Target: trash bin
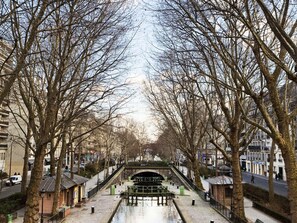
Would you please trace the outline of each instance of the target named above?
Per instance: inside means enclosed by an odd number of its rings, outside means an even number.
[[[179,188],[180,190],[180,195],[184,195],[184,186],[180,186]]]
[[[91,212],[93,215],[94,211],[94,206],[91,206]]]
[[[13,221],[13,219],[12,214],[8,214],[7,217],[7,221],[8,223],[12,223]]]
[[[115,185],[111,185],[110,190],[110,195],[115,195]]]
[[[195,200],[193,198],[192,202],[192,206],[196,205],[195,204]]]

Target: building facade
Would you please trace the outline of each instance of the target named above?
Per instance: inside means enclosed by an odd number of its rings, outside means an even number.
[[[256,174],[262,175],[268,177],[271,155],[272,139],[265,133],[259,130],[243,155],[240,157],[241,161],[242,170]],[[272,156],[273,162],[273,174],[274,178],[278,178],[286,181],[286,175],[284,161],[280,150],[276,144],[273,157]]]

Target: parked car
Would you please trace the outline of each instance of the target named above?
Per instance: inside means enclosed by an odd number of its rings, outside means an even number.
[[[6,186],[11,186],[16,184],[20,184],[22,182],[22,178],[21,175],[14,175],[10,177],[6,182]]]

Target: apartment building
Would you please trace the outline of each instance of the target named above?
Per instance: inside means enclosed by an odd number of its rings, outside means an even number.
[[[0,170],[12,175],[15,173],[21,173],[23,168],[24,160],[24,142],[23,144],[24,135],[21,130],[20,126],[25,125],[19,120],[18,124],[15,120],[13,113],[17,111],[19,114],[19,110],[17,107],[11,94],[1,103],[0,108]],[[4,40],[0,38],[0,71],[1,75],[0,82],[0,87],[2,90],[5,85],[6,78],[8,74],[12,72],[13,64],[13,55],[11,55],[11,46]]]
[[[268,177],[271,155],[270,155],[272,143],[272,139],[265,133],[259,130],[245,152],[240,158],[242,169],[248,172],[261,175]],[[281,179],[286,180],[286,175],[284,161],[280,150],[277,145],[274,151],[273,160],[273,175],[274,177],[278,176]]]
[[[7,170],[6,160],[10,158],[7,152],[10,146],[9,141],[8,127],[9,125],[9,115],[10,113],[8,107],[9,100],[5,99],[1,105],[0,103],[0,170],[5,171]],[[7,73],[11,72],[12,62],[12,61],[7,58],[11,49],[10,47],[4,40],[0,39],[0,72],[1,76],[0,81],[0,89],[3,89],[5,82],[5,78],[4,78]]]

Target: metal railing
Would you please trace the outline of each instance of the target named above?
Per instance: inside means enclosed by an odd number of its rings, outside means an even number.
[[[208,193],[202,190],[195,185],[193,181],[192,181],[183,174],[176,166],[172,166],[176,172],[180,173],[179,174],[187,183],[200,197],[202,199],[205,201],[209,201],[208,197]]]
[[[249,222],[245,219],[243,219],[239,216],[238,216],[231,210],[230,209],[219,202],[212,198],[210,198],[210,206],[217,210],[218,212],[231,222],[241,223],[245,223]]]
[[[59,223],[63,221],[64,220],[64,216],[63,218],[60,213],[56,213],[58,214],[54,215],[47,220],[47,223]]]
[[[92,189],[93,190],[88,191],[88,198],[90,198],[97,194],[98,191],[108,183],[110,179],[111,179],[120,171],[123,166],[122,164],[121,166],[120,166],[105,179],[99,184],[95,185],[97,186]]]
[[[231,210],[230,209],[214,199],[210,197],[208,193],[203,191],[197,187],[194,183],[180,172],[176,166],[173,166],[173,167],[180,175],[192,188],[192,189],[196,191],[196,192],[203,200],[208,201],[210,202],[210,206],[215,209],[219,212],[227,219],[231,222],[242,223],[247,223],[247,220],[242,218],[238,216]]]

